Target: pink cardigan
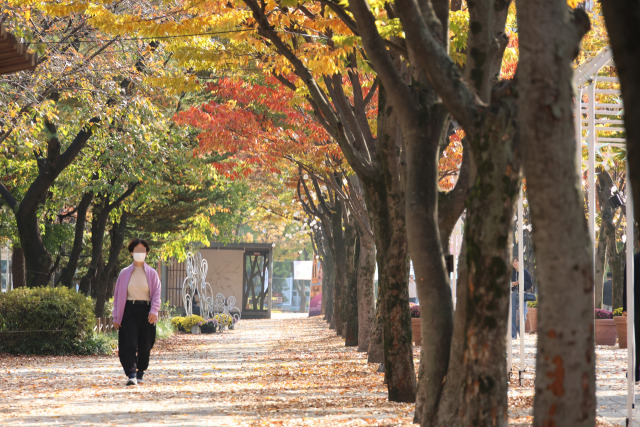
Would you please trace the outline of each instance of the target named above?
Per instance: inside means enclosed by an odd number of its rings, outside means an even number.
[[[134,269],[133,263],[122,270],[119,275],[115,287],[113,308],[112,312],[113,322],[119,324],[122,322],[127,296],[128,285]],[[145,273],[149,287],[151,304],[150,313],[157,315],[160,308],[161,300],[161,283],[157,271],[145,263],[144,265]]]

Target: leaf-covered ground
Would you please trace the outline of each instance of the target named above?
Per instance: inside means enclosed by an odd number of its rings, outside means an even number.
[[[365,355],[345,346],[320,318],[288,318],[268,320],[242,320],[236,330],[212,335],[177,335],[160,343],[153,351],[150,368],[144,384],[136,387],[125,387],[125,379],[117,357],[37,357],[0,355],[0,425],[19,423],[30,425],[137,424],[204,425],[412,425],[413,405],[388,402],[382,374],[376,372],[377,366],[367,364]],[[521,387],[514,378],[509,394],[511,424],[530,424],[533,389],[532,374],[526,374]]]

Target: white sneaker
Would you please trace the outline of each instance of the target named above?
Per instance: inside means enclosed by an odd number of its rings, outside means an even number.
[[[137,379],[134,377],[130,378],[129,378],[126,384],[126,386],[137,385]]]

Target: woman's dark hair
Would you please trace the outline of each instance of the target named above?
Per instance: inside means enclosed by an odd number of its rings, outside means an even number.
[[[134,238],[136,239],[131,240],[128,246],[128,250],[131,254],[132,253],[134,249],[138,244],[142,244],[146,249],[146,253],[149,253],[150,249],[149,243],[144,239],[138,238]]]

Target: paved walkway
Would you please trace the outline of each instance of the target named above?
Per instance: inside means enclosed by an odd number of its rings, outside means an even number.
[[[178,335],[155,348],[145,384],[127,388],[117,357],[13,357],[0,354],[0,425],[22,424],[35,426],[64,425],[214,425],[310,425],[314,426],[353,425],[412,425],[413,404],[388,403],[382,375],[376,372],[377,366],[366,364],[366,355],[346,347],[321,320],[290,316],[278,319],[241,321],[237,330],[211,335]],[[597,370],[598,426],[625,425],[626,411],[626,351],[613,347],[597,347]],[[527,335],[526,366],[521,385],[514,374],[509,391],[511,425],[529,425],[531,421],[534,377],[535,335]],[[516,346],[514,362],[520,363]],[[640,420],[640,413],[636,409],[635,419]]]
[[[387,402],[382,374],[376,373],[377,366],[367,364],[366,355],[344,347],[343,342],[319,318],[241,321],[236,330],[210,335],[178,335],[153,350],[150,368],[142,386],[125,387],[125,378],[116,357],[0,357],[0,425],[16,424],[33,425],[121,425],[146,424],[235,426],[245,425],[411,425],[413,405]]]
[[[627,363],[627,349],[620,349],[617,344],[613,346],[596,346],[596,382],[597,416],[598,425],[605,426],[625,426],[627,415],[627,383],[626,379]],[[533,399],[533,388],[535,365],[535,349],[537,334],[525,334],[525,371],[522,377],[522,387],[518,380],[518,372],[521,367],[519,347],[519,340],[513,343],[513,371],[511,385],[509,391],[510,399],[518,397]],[[533,413],[531,408],[513,410],[516,422],[519,416],[524,417]],[[636,406],[633,415],[633,426],[640,426],[640,409]],[[635,401],[639,403],[640,386],[636,385],[635,390],[636,397]]]

